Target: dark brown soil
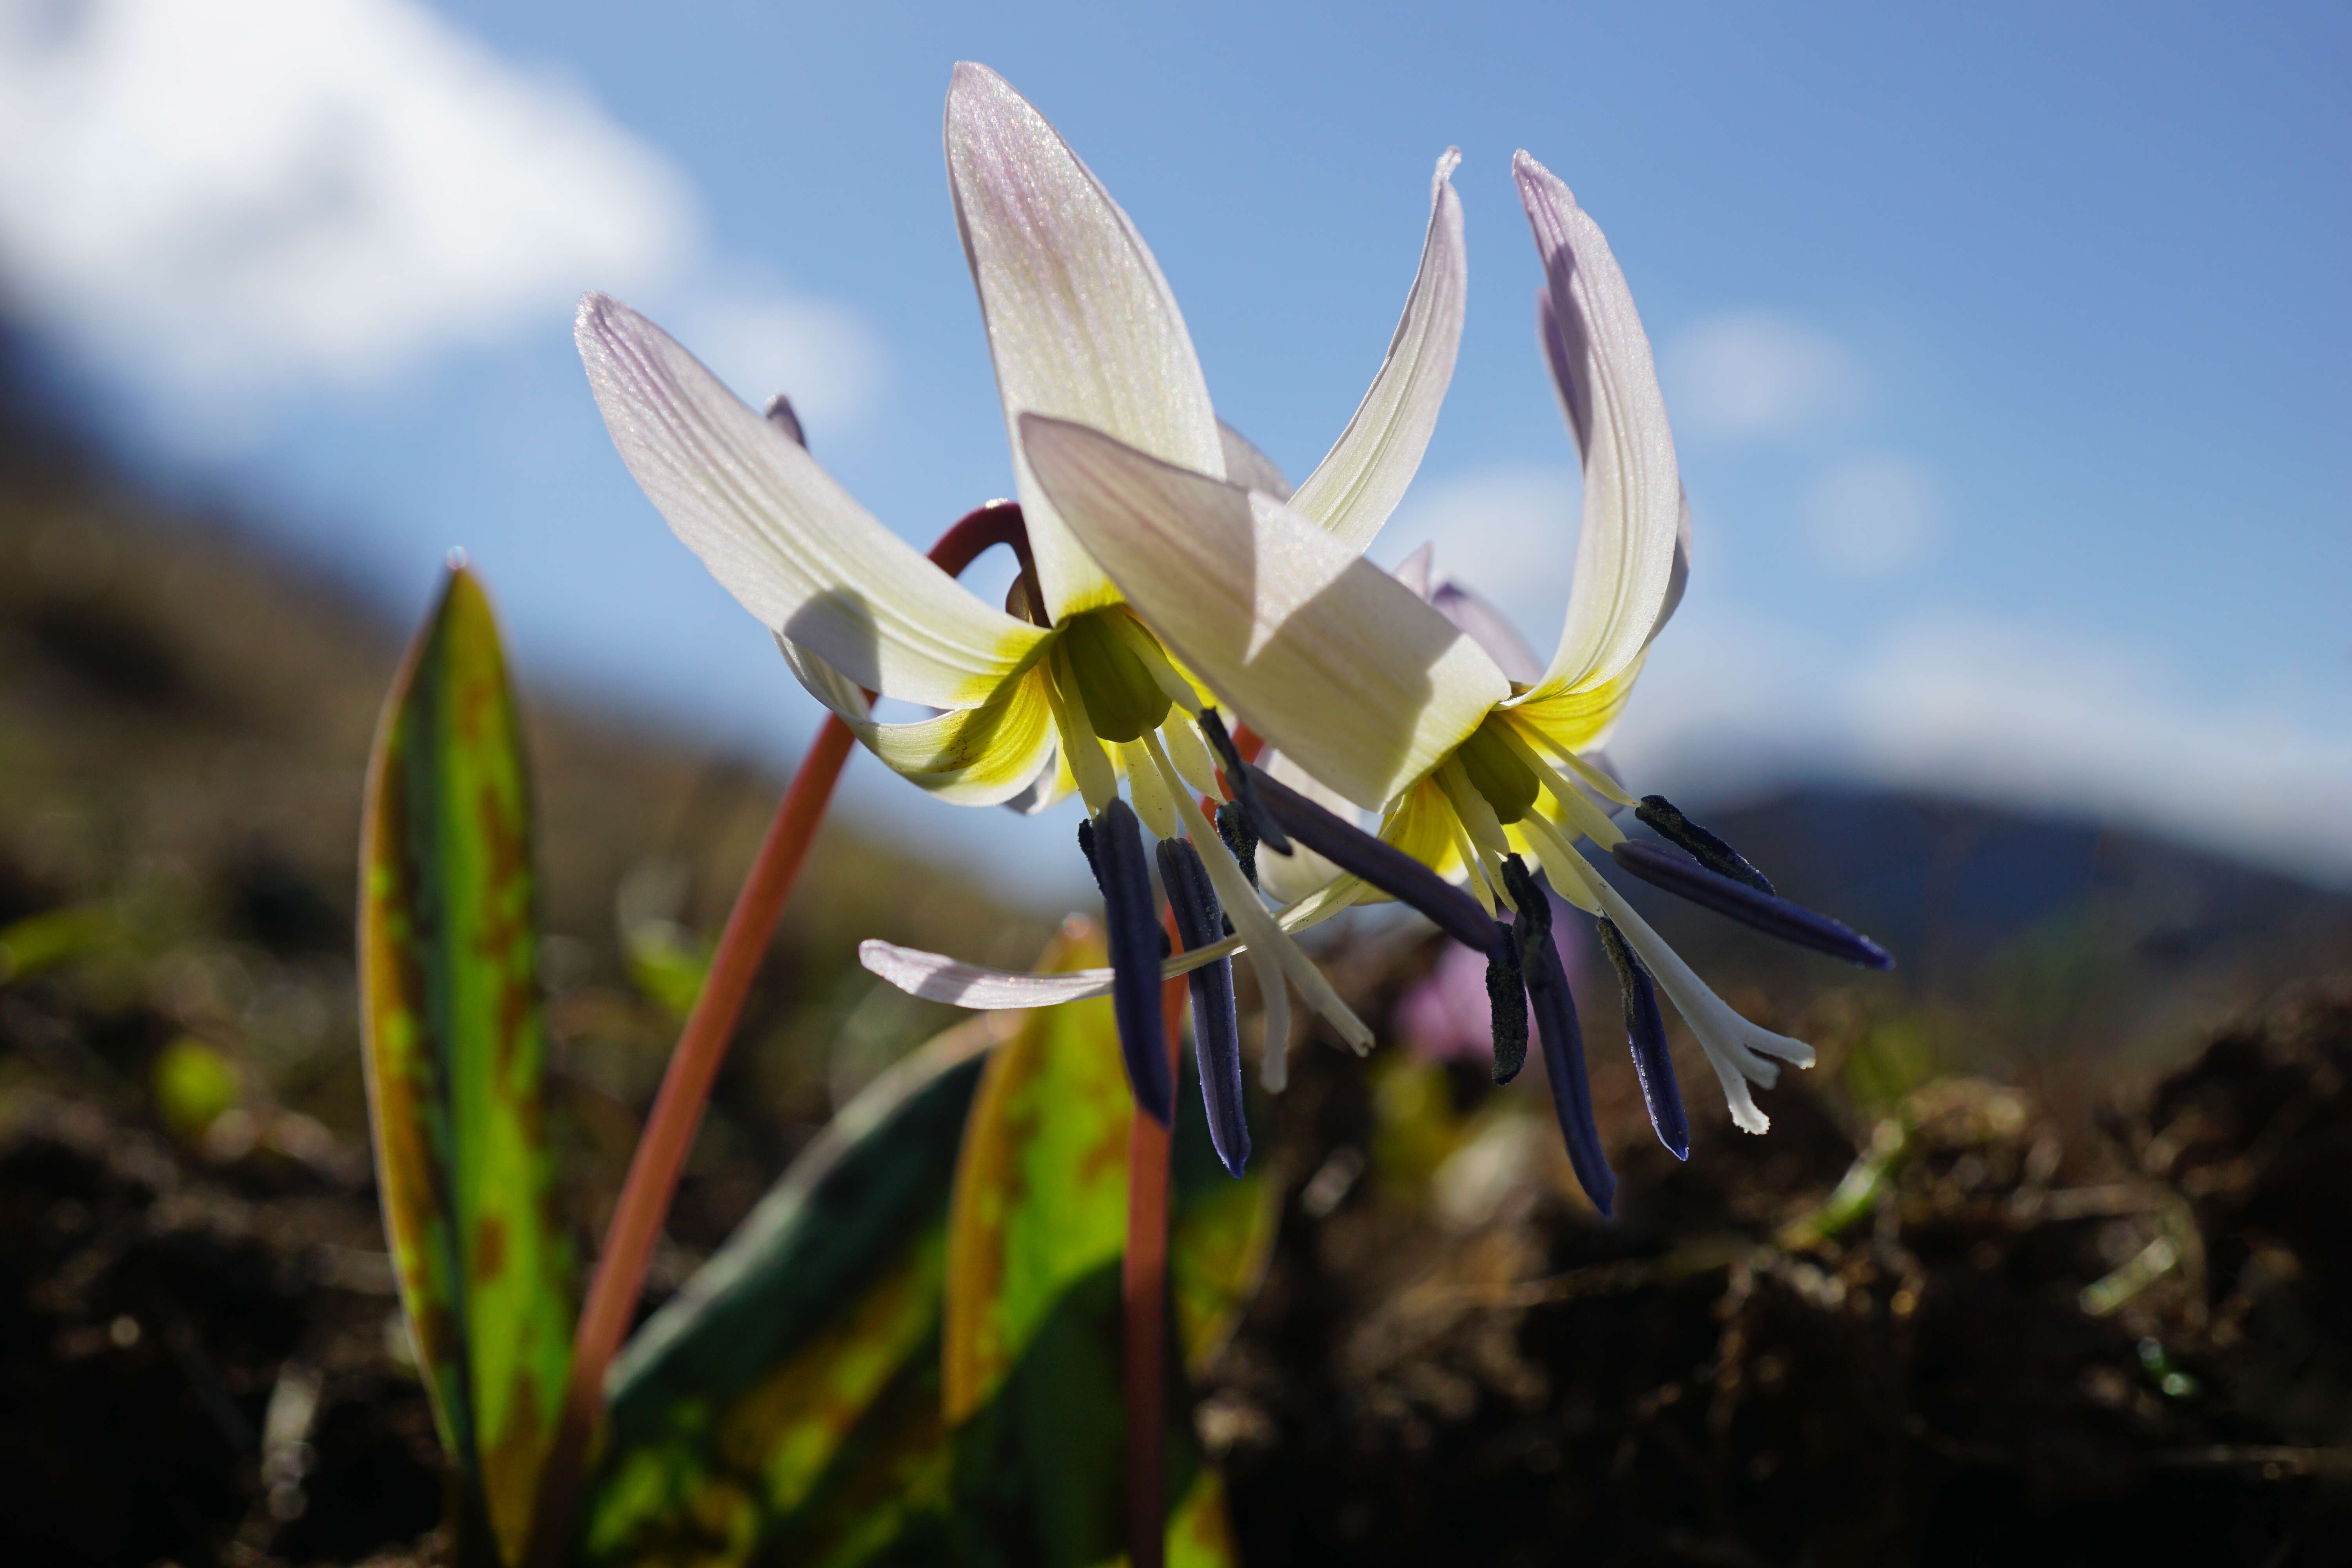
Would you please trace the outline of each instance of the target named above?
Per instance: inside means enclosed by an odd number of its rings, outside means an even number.
[[[1205,1389],[1199,1426],[1226,1468],[1246,1563],[2182,1563],[2310,1565],[2352,1562],[2352,996],[2305,997],[2221,1037],[2138,1110],[2071,1127],[2012,1088],[1947,1078],[1912,1092],[1879,1135],[1880,1192],[1825,1219],[1822,1202],[1864,1154],[1820,1103],[1783,1089],[1765,1140],[1706,1127],[1687,1166],[1636,1142],[1620,1155],[1621,1217],[1604,1227],[1549,1182],[1549,1152],[1482,1223],[1447,1222],[1367,1175],[1332,1199],[1331,1161],[1376,1135],[1373,1079],[1349,1060],[1303,1058],[1276,1156],[1300,1173],[1266,1288]],[[40,1105],[0,1147],[0,1561],[66,1564],[338,1563],[430,1549],[441,1502],[430,1416],[403,1350],[363,1171],[337,1145],[206,1161],[79,1100]],[[2171,1265],[2097,1314],[2084,1297],[2160,1244]]]
[[[421,1386],[401,1358],[390,1276],[373,1212],[346,1161],[317,1166],[267,1149],[201,1174],[163,1140],[112,1121],[89,1103],[60,1100],[32,1108],[0,1152],[0,1559],[17,1563],[90,1564],[357,1561],[388,1543],[410,1542],[434,1529],[442,1507],[437,1449]]]
[[[1885,1122],[1847,1128],[1793,1084],[1767,1097],[1776,1126],[1761,1140],[1716,1126],[1684,1165],[1639,1140],[1622,1160],[1619,1221],[1607,1227],[1547,1182],[1534,1203],[1451,1231],[1364,1180],[1334,1206],[1309,1177],[1288,1214],[1268,1285],[1209,1393],[1202,1432],[1226,1465],[1246,1559],[1255,1568],[1312,1563],[1999,1564],[2172,1563],[2317,1565],[2352,1561],[2352,993],[2304,996],[2223,1036],[2140,1106],[2069,1121],[2013,1089],[1949,1078],[1916,1089]],[[1358,1169],[1377,1121],[1360,1072],[1334,1058],[1296,1083],[1283,1112],[1301,1172]],[[1884,1190],[1824,1224],[1822,1205],[1876,1133]],[[2127,1293],[2133,1261],[2169,1265]]]

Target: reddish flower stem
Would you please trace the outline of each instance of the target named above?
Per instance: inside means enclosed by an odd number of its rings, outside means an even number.
[[[1163,1568],[1166,1505],[1164,1391],[1163,1383],[1168,1250],[1171,1215],[1171,1130],[1139,1110],[1130,1119],[1128,1231],[1121,1279],[1122,1294],[1129,1559],[1130,1568]],[[1190,983],[1181,976],[1163,982],[1163,1024],[1173,1083],[1182,1083],[1178,1051]]]
[[[741,1009],[847,758],[854,738],[839,717],[829,717],[801,763],[743,883],[631,1160],[579,1317],[564,1403],[541,1478],[527,1563],[537,1568],[555,1568],[571,1542],[582,1480],[599,1418],[605,1374],[635,1315],[648,1265]],[[977,509],[949,528],[929,553],[933,563],[956,575],[992,544],[1013,548],[1025,573],[1033,569],[1019,505],[1000,501]]]

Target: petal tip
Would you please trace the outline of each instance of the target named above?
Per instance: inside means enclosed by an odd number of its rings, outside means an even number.
[[[582,295],[576,307],[574,323],[575,340],[583,342],[592,336],[602,338],[610,334],[614,317],[628,310],[619,300],[603,291],[591,289]]]
[[[1533,214],[1539,205],[1566,213],[1580,210],[1571,190],[1560,178],[1527,151],[1521,150],[1515,153],[1513,163],[1514,178],[1519,189],[1523,204]]]
[[[1004,85],[1003,77],[985,64],[967,59],[955,61],[950,71],[950,97],[995,86]]]
[[[952,68],[946,105],[946,118],[950,132],[979,128],[966,122],[992,121],[1000,123],[1012,116],[1037,118],[1037,110],[997,71],[981,62],[959,60]]]

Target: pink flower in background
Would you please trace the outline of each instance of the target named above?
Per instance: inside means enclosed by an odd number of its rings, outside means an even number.
[[[1407,1047],[1424,1060],[1486,1062],[1493,1054],[1493,1020],[1486,977],[1488,955],[1448,941],[1426,974],[1405,990],[1394,1011],[1394,1027]],[[1568,973],[1580,973],[1588,953],[1589,941],[1580,921],[1555,918],[1552,928],[1554,944]],[[1554,898],[1556,915],[1566,907]]]

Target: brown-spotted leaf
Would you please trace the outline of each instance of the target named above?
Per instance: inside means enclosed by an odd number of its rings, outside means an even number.
[[[954,1509],[964,1536],[990,1539],[1004,1559],[1047,1568],[1092,1568],[1118,1557],[1124,1537],[1122,1333],[1118,1277],[1126,1242],[1129,1129],[1133,1112],[1109,1000],[1097,998],[1025,1015],[1013,1037],[992,1056],[964,1131],[950,1219],[941,1384],[955,1451]],[[1171,1359],[1194,1366],[1221,1342],[1262,1271],[1272,1236],[1271,1185],[1258,1170],[1237,1181],[1225,1174],[1210,1144],[1195,1084],[1187,1075],[1178,1099],[1173,1158],[1175,1222],[1171,1240]],[[1227,1563],[1222,1490],[1193,1440],[1190,1394],[1181,1375],[1170,1378],[1168,1420],[1170,1562]],[[1106,962],[1099,931],[1073,920],[1038,968],[1093,967]]]
[[[946,1458],[937,1372],[949,1186],[958,1139],[987,1051],[1019,1020],[989,1013],[939,1037],[868,1086],[804,1151],[735,1235],[635,1337],[616,1363],[610,1385],[609,1443],[587,1508],[583,1556],[597,1565],[733,1564],[755,1560],[851,1565],[944,1516]]]
[[[642,1331],[615,1365],[607,1448],[588,1510],[582,1556],[597,1568],[786,1562],[839,1568],[886,1562],[1090,1567],[1118,1556],[1121,1490],[1118,1277],[1124,1237],[1129,1105],[1108,1005],[1090,1002],[1034,1014],[982,1014],[918,1052],[846,1106],[725,1247]],[[1218,1167],[1196,1107],[1179,1121],[1174,1271],[1179,1346],[1196,1359],[1255,1279],[1266,1183],[1230,1181]],[[1201,1463],[1181,1386],[1171,1395],[1169,1562],[1201,1568],[1233,1562],[1219,1479]],[[1073,921],[1040,967],[1101,963],[1100,934]]]
[[[1024,1014],[1015,1033],[992,1055],[964,1129],[950,1219],[943,1374],[946,1421],[958,1426],[992,1396],[1058,1299],[1082,1278],[1118,1260],[1125,1244],[1129,1125],[1132,1108],[1108,998],[1097,998]],[[1037,965],[1040,973],[1097,966],[1108,961],[1098,929],[1072,921]]]
[[[407,653],[382,717],[367,778],[359,939],[363,1049],[383,1211],[406,1314],[445,1449],[460,1478],[467,1517],[487,1517],[499,1555],[511,1563],[520,1552],[568,1364],[573,1315],[572,1249],[553,1210],[555,1186],[546,1132],[530,818],[520,722],[492,612],[477,579],[462,567],[450,571],[441,598]]]

